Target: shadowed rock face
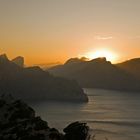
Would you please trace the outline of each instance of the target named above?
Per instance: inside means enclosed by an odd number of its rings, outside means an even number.
[[[13,62],[19,66],[22,67],[24,67],[24,57],[19,56],[15,58],[11,61]]]
[[[85,61],[77,60],[78,58],[76,59],[71,59],[69,60],[63,65],[58,66],[48,69],[49,72],[56,76],[64,77],[69,79],[73,79],[77,81],[80,85],[80,86],[88,88],[95,88],[112,89],[116,90],[135,91],[140,91],[140,78],[137,77],[127,71],[123,66],[124,65],[114,65],[112,64],[108,61],[106,61],[106,58],[100,58],[94,59],[90,61]]]
[[[4,55],[5,56],[0,56],[0,92],[3,93],[10,93],[15,97],[19,99],[26,100],[38,101],[43,100],[55,100],[72,101],[87,102],[88,100],[87,96],[84,94],[83,89],[79,86],[77,82],[73,80],[68,80],[64,78],[61,78],[53,76],[47,72],[43,71],[42,69],[38,67],[34,67],[24,68],[19,66],[13,62],[8,60],[8,58]]]
[[[41,118],[35,115],[35,111],[30,107],[26,104],[20,100],[14,100],[13,98],[9,98],[8,96],[3,95],[3,97],[0,97],[0,140],[88,140],[86,139],[88,136],[88,132],[89,128],[86,125],[86,124],[78,122],[73,123],[64,129],[65,134],[61,134],[57,129],[49,127],[47,122],[42,120]]]
[[[83,123],[76,122],[72,123],[69,125],[63,130],[65,133],[64,139],[69,140],[84,140],[89,139],[88,136],[89,127],[85,124],[87,123]]]

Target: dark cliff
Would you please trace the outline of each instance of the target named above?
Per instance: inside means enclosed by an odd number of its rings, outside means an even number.
[[[9,60],[8,59],[5,55],[3,56],[4,55],[0,56],[0,92],[5,93],[10,93],[15,97],[19,99],[28,100],[38,101],[41,100],[55,100],[74,101],[87,102],[88,100],[87,96],[84,94],[83,89],[79,86],[77,82],[73,80],[68,80],[64,78],[61,78],[53,76],[47,72],[43,71],[41,68],[37,67],[33,67],[25,68],[21,67]]]

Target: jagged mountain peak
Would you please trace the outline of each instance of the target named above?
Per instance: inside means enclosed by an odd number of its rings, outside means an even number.
[[[12,62],[14,62],[16,64],[21,67],[24,67],[24,57],[20,56],[17,57],[13,59],[12,58]]]
[[[7,62],[8,58],[6,54],[1,54],[0,57],[0,61],[2,61],[6,60]]]
[[[86,60],[82,58],[81,59],[79,58],[71,58],[69,59],[64,63],[66,64],[70,64],[83,62]]]

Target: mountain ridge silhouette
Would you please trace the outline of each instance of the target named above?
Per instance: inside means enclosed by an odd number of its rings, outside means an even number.
[[[117,64],[113,64],[109,61],[107,61],[105,57],[101,57],[103,58],[97,58],[92,60],[86,61],[77,61],[78,58],[72,60],[76,60],[76,61],[72,63],[67,63],[70,62],[69,60],[63,65],[56,66],[49,69],[48,70],[48,71],[56,76],[64,77],[69,79],[73,79],[77,81],[82,87],[87,88],[93,88],[110,89],[114,90],[133,91],[140,91],[140,78],[137,77],[132,73],[125,68],[123,63]],[[140,69],[140,62],[139,64],[138,63]]]
[[[82,88],[80,87],[76,81],[72,80],[68,80],[64,78],[55,77],[48,72],[44,71],[39,67],[27,67],[25,68],[21,67],[8,59],[9,58],[5,55],[1,55],[0,58],[0,93],[8,93],[12,94],[15,98],[19,98],[25,100],[31,100],[35,101],[44,100],[55,100],[72,101],[88,102],[88,99]]]

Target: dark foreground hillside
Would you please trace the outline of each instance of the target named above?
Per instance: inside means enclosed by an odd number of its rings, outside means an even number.
[[[60,133],[57,129],[49,127],[47,122],[42,120],[41,117],[36,116],[34,110],[26,104],[20,100],[15,100],[10,96],[8,96],[4,95],[0,97],[0,140],[87,140],[89,139],[89,135],[88,134],[89,128],[85,123],[77,122],[71,124],[64,129],[64,134]]]

